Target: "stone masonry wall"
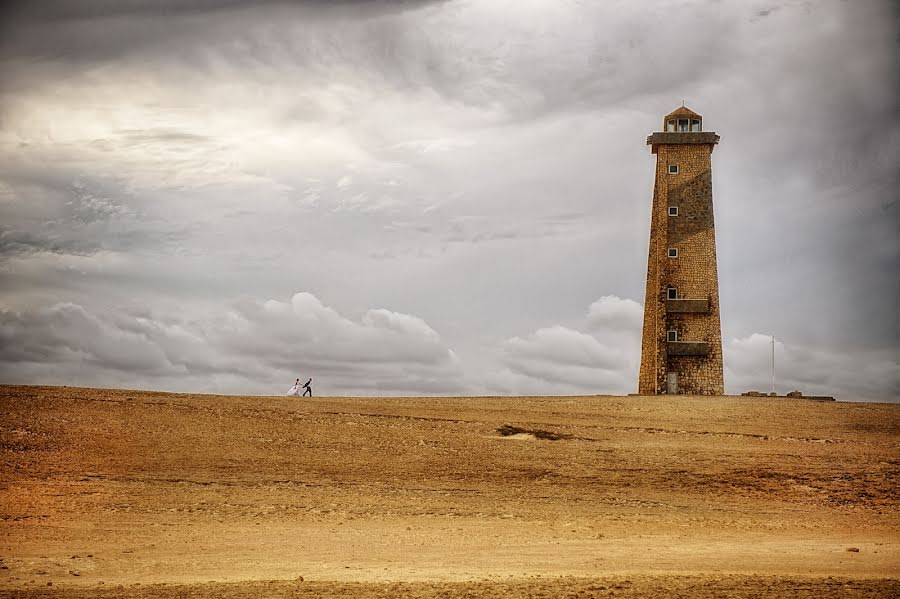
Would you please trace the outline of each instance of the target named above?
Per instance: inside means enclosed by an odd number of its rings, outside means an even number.
[[[649,245],[647,279],[645,292],[644,313],[642,332],[642,348],[639,378],[638,393],[644,395],[655,395],[659,393],[661,382],[664,390],[665,372],[667,359],[665,341],[665,309],[659,300],[660,280],[665,267],[665,255],[667,244],[667,239],[664,216],[660,214],[660,198],[666,197],[666,186],[665,173],[660,171],[660,163],[658,159],[654,186]]]
[[[653,204],[645,302],[639,394],[666,393],[666,372],[677,372],[679,392],[689,394],[724,394],[718,289],[711,179],[711,144],[679,143],[656,145],[657,165]],[[679,340],[707,342],[709,350],[708,356],[669,356],[666,350],[666,333],[671,329],[678,331]],[[666,313],[667,290],[674,286],[682,298],[707,298],[709,303],[709,313]],[[678,206],[679,216],[668,216],[669,206]],[[668,258],[669,247],[678,248],[678,258]],[[678,164],[678,174],[668,174],[669,164]]]

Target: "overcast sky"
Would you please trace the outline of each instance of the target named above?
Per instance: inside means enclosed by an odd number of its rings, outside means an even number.
[[[313,377],[316,395],[632,393],[636,390],[654,162],[645,140],[683,100],[722,138],[712,157],[726,392],[770,389],[770,334],[776,334],[777,390],[832,394],[842,400],[900,399],[900,121],[897,4],[887,1],[660,1],[492,0],[252,2],[201,0],[33,0],[4,4],[0,28],[0,382],[128,387],[228,393],[283,394],[296,378]]]

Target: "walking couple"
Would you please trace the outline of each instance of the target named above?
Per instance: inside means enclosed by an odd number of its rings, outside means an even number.
[[[301,395],[301,389],[306,389],[302,392],[302,396],[306,396],[308,392],[310,397],[312,397],[311,384],[312,380],[311,378],[305,383],[302,386],[298,377],[293,385],[286,394],[289,395],[296,396]]]

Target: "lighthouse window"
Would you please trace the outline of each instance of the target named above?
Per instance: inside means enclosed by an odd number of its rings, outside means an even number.
[[[669,330],[667,333],[667,341],[672,342],[677,342],[678,340],[678,334],[677,330]]]
[[[671,174],[676,174],[680,171],[678,165],[668,165],[668,173]]]
[[[675,132],[675,120],[673,119],[667,121],[667,131],[670,132]]]
[[[677,258],[678,256],[678,249],[676,248],[668,248],[668,257],[671,258]]]
[[[686,132],[689,131],[689,119],[678,119],[678,131],[682,132]]]
[[[671,299],[672,300],[677,299],[677,288],[673,287],[669,287],[667,290],[667,299]]]
[[[698,119],[692,119],[691,122],[691,131],[694,132],[700,132],[701,130],[700,120]]]
[[[668,215],[671,216],[678,216],[679,214],[679,210],[677,206],[672,206],[668,207]]]

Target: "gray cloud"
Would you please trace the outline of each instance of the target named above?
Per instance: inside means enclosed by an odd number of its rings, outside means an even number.
[[[112,17],[145,16],[170,17],[186,14],[227,12],[246,7],[246,3],[239,0],[35,0],[31,2],[6,6],[8,15],[27,20],[43,21],[94,19]],[[266,6],[288,6],[328,10],[349,9],[383,11],[398,10],[435,3],[440,0],[260,0],[254,3],[254,10]]]
[[[438,334],[419,318],[382,309],[367,310],[359,320],[349,320],[308,293],[296,293],[289,302],[245,298],[234,303],[220,316],[194,320],[168,314],[160,315],[144,307],[96,313],[76,304],[66,303],[24,312],[4,311],[0,314],[0,343],[2,362],[0,376],[5,381],[26,382],[35,377],[59,384],[86,385],[118,384],[229,393],[232,389],[218,386],[216,380],[239,381],[242,392],[279,395],[295,376],[310,375],[321,381],[320,393],[465,393],[457,357],[445,346]]]
[[[832,395],[841,400],[864,401],[895,400],[900,394],[900,367],[893,352],[888,351],[844,352],[805,346],[792,345],[776,340],[775,355],[775,378],[776,390],[780,395],[797,389],[806,395]],[[771,336],[755,333],[744,338],[727,340],[723,347],[726,370],[726,383],[732,394],[753,390],[769,392],[771,388],[772,362]]]
[[[4,223],[0,228],[0,263],[20,254],[47,252],[80,256],[86,256],[103,251],[126,252],[184,242],[189,236],[188,227],[183,224],[168,223],[149,213],[138,199],[125,192],[117,185],[102,184],[94,185],[78,179],[65,182],[43,181],[33,173],[24,178],[10,179],[5,189],[8,200],[0,208]]]
[[[33,64],[35,60],[58,61],[70,66],[120,62],[124,60],[144,60],[162,55],[174,57],[190,48],[188,59],[198,59],[207,45],[246,41],[245,48],[255,52],[271,49],[271,45],[261,37],[245,34],[261,26],[271,29],[279,24],[300,20],[308,25],[321,21],[354,21],[395,16],[410,10],[440,4],[446,0],[307,0],[298,2],[286,0],[262,0],[251,5],[237,0],[137,0],[118,2],[99,0],[36,0],[28,3],[10,3],[0,8],[1,24],[0,52],[11,58],[24,59]],[[47,35],[52,35],[53,43],[46,43]]]

